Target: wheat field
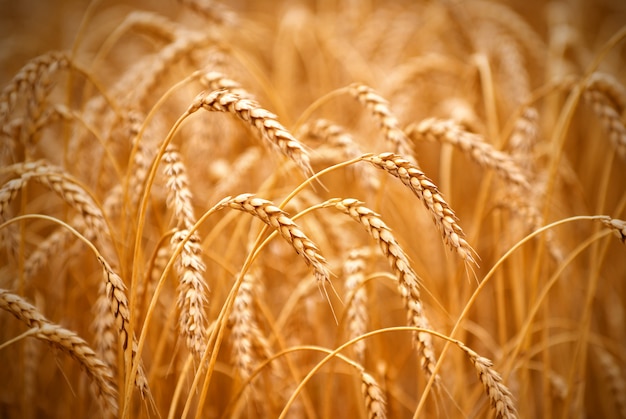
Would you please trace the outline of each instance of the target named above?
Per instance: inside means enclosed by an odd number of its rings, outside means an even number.
[[[375,0],[227,1],[196,0],[136,1],[30,1],[0,3],[0,122],[0,417],[211,418],[626,418],[626,5],[618,0],[539,1],[379,1]]]

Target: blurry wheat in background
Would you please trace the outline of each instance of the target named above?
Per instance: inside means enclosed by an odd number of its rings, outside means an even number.
[[[177,2],[51,1],[2,2],[0,176],[0,417],[179,417],[214,418],[240,417],[549,418],[626,418],[626,6],[621,1],[299,1],[269,2],[181,0]]]

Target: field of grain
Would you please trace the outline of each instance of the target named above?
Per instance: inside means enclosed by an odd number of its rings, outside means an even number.
[[[0,418],[384,418],[626,418],[626,6],[621,0],[529,1],[379,1],[375,0],[227,1],[196,0],[136,1],[0,1]]]

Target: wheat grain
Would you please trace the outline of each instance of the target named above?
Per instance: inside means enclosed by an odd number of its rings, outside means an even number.
[[[309,155],[300,142],[294,137],[289,132],[283,125],[278,122],[277,116],[261,107],[256,102],[242,98],[226,90],[218,90],[211,92],[203,92],[199,94],[186,111],[191,114],[200,108],[210,111],[227,112],[235,115],[255,128],[264,140],[293,161],[302,170],[305,175],[312,173]]]
[[[410,265],[407,255],[397,242],[391,230],[382,220],[378,214],[368,208],[361,202],[355,199],[334,199],[328,201],[324,206],[333,207],[349,216],[362,225],[371,236],[379,245],[383,254],[388,260],[390,266],[398,278],[398,287],[407,309],[408,325],[429,330],[430,326],[424,312],[419,289],[419,278]],[[414,339],[423,368],[428,375],[432,375],[436,363],[430,334],[423,332],[415,332]]]
[[[67,353],[82,365],[89,377],[96,384],[98,396],[101,400],[104,411],[116,415],[118,410],[117,399],[117,392],[112,372],[106,364],[101,361],[85,341],[73,332],[51,322],[33,306],[19,296],[0,288],[0,308],[12,314],[31,328],[37,329],[34,336]]]
[[[428,179],[424,173],[409,161],[392,153],[383,153],[377,155],[365,156],[363,159],[399,179],[420,199],[429,211],[435,224],[439,229],[445,243],[461,257],[467,264],[476,264],[474,257],[476,253],[465,239],[464,232],[458,224],[457,219],[453,211],[444,199],[433,182]]]

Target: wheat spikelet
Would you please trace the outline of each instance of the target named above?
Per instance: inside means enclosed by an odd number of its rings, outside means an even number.
[[[512,158],[505,153],[495,149],[480,136],[466,131],[458,124],[452,120],[441,120],[433,118],[428,118],[423,120],[417,125],[411,125],[406,129],[411,137],[420,140],[437,141],[443,143],[450,143],[461,149],[463,152],[482,166],[494,169],[497,173],[505,179],[525,189],[530,188],[525,176]]]
[[[112,372],[106,364],[101,361],[85,341],[73,332],[51,322],[34,307],[19,296],[6,290],[0,289],[0,308],[12,314],[31,328],[36,329],[35,337],[45,341],[69,355],[81,364],[89,377],[96,384],[98,396],[101,400],[104,411],[116,415],[118,410],[117,399],[117,392]]]
[[[397,154],[403,155],[413,163],[417,164],[415,159],[412,145],[410,140],[402,129],[400,129],[398,121],[391,111],[388,102],[371,88],[363,84],[358,83],[354,83],[349,86],[350,92],[361,104],[369,109],[378,121],[385,135],[387,142],[392,146],[392,150]]]
[[[407,312],[409,326],[415,326],[420,328],[429,329],[430,325],[424,313],[419,288],[419,278],[410,265],[407,255],[397,242],[391,230],[382,220],[378,214],[368,208],[361,202],[355,199],[334,199],[327,202],[324,206],[333,207],[349,216],[362,225],[371,236],[379,245],[383,254],[388,260],[390,266],[398,278],[398,287],[404,301]],[[433,373],[436,362],[433,349],[431,335],[425,332],[415,332],[414,339],[423,369],[429,376]]]
[[[277,116],[261,107],[256,102],[242,98],[226,90],[217,90],[212,92],[204,92],[198,95],[189,107],[187,112],[192,113],[201,108],[210,111],[227,112],[235,115],[257,129],[262,138],[290,159],[302,170],[305,175],[312,173],[309,156],[307,152],[298,140],[290,134],[286,128],[278,122]]]
[[[508,388],[502,382],[500,375],[492,368],[493,364],[492,361],[477,354],[477,353],[460,342],[456,344],[465,352],[476,369],[480,380],[484,387],[492,406],[496,412],[496,417],[504,419],[513,418],[517,418],[517,413],[513,403],[513,397]]]
[[[361,379],[362,383],[361,387],[364,398],[369,419],[386,418],[385,399],[383,392],[374,378],[364,370],[361,370]]]
[[[324,285],[330,282],[330,272],[325,258],[322,256],[317,247],[285,212],[269,201],[261,198],[256,197],[252,194],[242,194],[232,198],[224,199],[218,206],[218,208],[227,207],[248,213],[258,218],[265,223],[276,230],[294,249],[299,255],[303,257],[307,265],[312,266],[318,283]]]
[[[376,155],[365,156],[364,160],[385,171],[401,180],[403,184],[410,188],[423,203],[429,211],[435,224],[439,229],[445,243],[453,250],[468,264],[477,264],[474,258],[475,252],[467,242],[463,231],[458,224],[455,214],[438,190],[436,186],[421,170],[404,158],[391,153],[384,153]]]
[[[351,250],[343,266],[343,270],[345,278],[345,285],[348,295],[346,299],[350,303],[346,310],[346,321],[348,325],[349,339],[355,338],[365,333],[369,321],[368,308],[368,297],[366,289],[364,286],[366,259],[371,253],[368,247]],[[353,346],[357,362],[363,363],[365,356],[365,349],[366,345],[364,340],[358,340]]]

